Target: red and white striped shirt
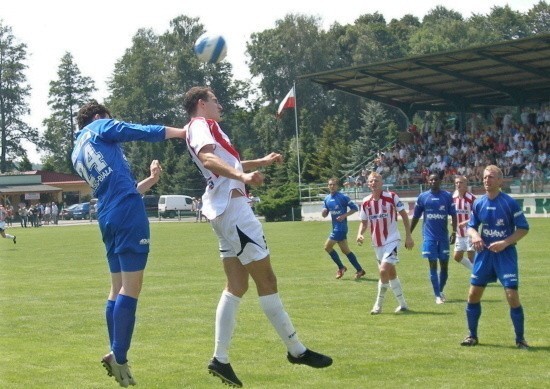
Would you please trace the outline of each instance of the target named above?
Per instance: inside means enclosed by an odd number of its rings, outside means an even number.
[[[372,245],[376,247],[380,247],[400,239],[397,223],[397,213],[405,209],[404,205],[396,193],[389,191],[382,191],[379,200],[374,199],[372,194],[364,198],[360,210],[360,220],[367,221],[370,226]]]
[[[473,203],[476,198],[472,193],[466,192],[463,197],[460,197],[458,191],[453,192],[453,202],[455,206],[456,210],[457,218],[457,225],[469,219],[472,208]],[[468,227],[457,227],[457,234],[459,237],[463,237],[467,236],[466,231]]]

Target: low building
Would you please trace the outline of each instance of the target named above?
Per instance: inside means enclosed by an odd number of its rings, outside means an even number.
[[[38,170],[34,170],[12,174],[8,174],[0,175],[0,200],[2,204],[21,204],[19,203],[31,204],[49,202],[53,201],[59,204],[71,204],[81,202],[91,197],[91,190],[88,184],[77,175]]]

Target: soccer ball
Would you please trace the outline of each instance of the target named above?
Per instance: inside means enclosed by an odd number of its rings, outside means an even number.
[[[212,64],[217,63],[221,61],[226,57],[227,51],[226,42],[223,36],[219,35],[212,35],[208,33],[205,33],[199,37],[195,43],[194,47],[194,51],[199,60],[203,62]]]

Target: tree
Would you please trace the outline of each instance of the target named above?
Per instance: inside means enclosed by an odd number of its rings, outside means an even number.
[[[330,117],[323,126],[323,131],[318,143],[317,150],[314,157],[314,162],[311,168],[311,173],[315,181],[325,182],[332,177],[341,177],[345,169],[343,165],[349,162],[350,154],[350,140],[347,120],[337,117]]]
[[[27,56],[25,44],[17,42],[10,26],[5,26],[0,19],[0,172],[6,172],[9,167],[13,167],[12,161],[19,157],[25,159],[27,154],[22,145],[22,141],[36,142],[38,138],[38,131],[24,122],[22,118],[30,113],[26,99],[31,92],[24,72],[27,67],[24,62]]]
[[[388,149],[395,139],[388,139],[388,133],[392,133],[391,128],[396,125],[392,121],[388,119],[388,114],[380,103],[374,102],[368,102],[361,116],[364,123],[360,134],[356,141],[351,145],[351,154],[350,163],[345,166],[350,174],[355,174],[366,166],[372,163],[380,152]]]
[[[81,75],[80,71],[71,54],[67,52],[62,58],[57,73],[58,79],[50,82],[49,98],[48,103],[52,111],[51,116],[43,121],[46,128],[39,145],[45,153],[43,160],[45,166],[55,171],[69,173],[73,172],[71,154],[74,147],[74,134],[77,130],[76,119],[79,108],[91,99],[91,93],[96,90],[92,79]]]
[[[526,16],[527,32],[530,34],[548,33],[550,30],[550,5],[545,1],[541,0],[531,8],[528,12]]]

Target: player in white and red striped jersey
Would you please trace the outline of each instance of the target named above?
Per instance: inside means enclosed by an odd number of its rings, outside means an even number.
[[[467,187],[468,181],[466,176],[458,175],[454,178],[455,190],[453,194],[453,202],[456,208],[457,220],[457,236],[454,249],[454,260],[459,263],[465,266],[467,269],[472,270],[475,251],[472,244],[471,239],[466,232],[467,228],[467,224],[470,218],[470,214],[472,210],[472,206],[476,197],[471,193],[467,191]],[[464,258],[464,252],[467,252],[467,258]]]
[[[401,215],[405,229],[406,236],[405,247],[410,250],[414,245],[411,233],[408,215],[403,204],[396,193],[383,190],[383,180],[380,174],[373,172],[368,177],[367,183],[372,193],[364,198],[360,210],[361,223],[357,235],[357,243],[361,245],[364,241],[364,232],[370,227],[371,242],[374,248],[379,266],[379,278],[377,299],[370,314],[380,314],[387,289],[391,288],[400,305],[395,309],[395,313],[409,310],[403,294],[401,283],[397,276],[396,265],[399,261],[397,255],[397,249],[401,240],[397,225],[398,214]]]

